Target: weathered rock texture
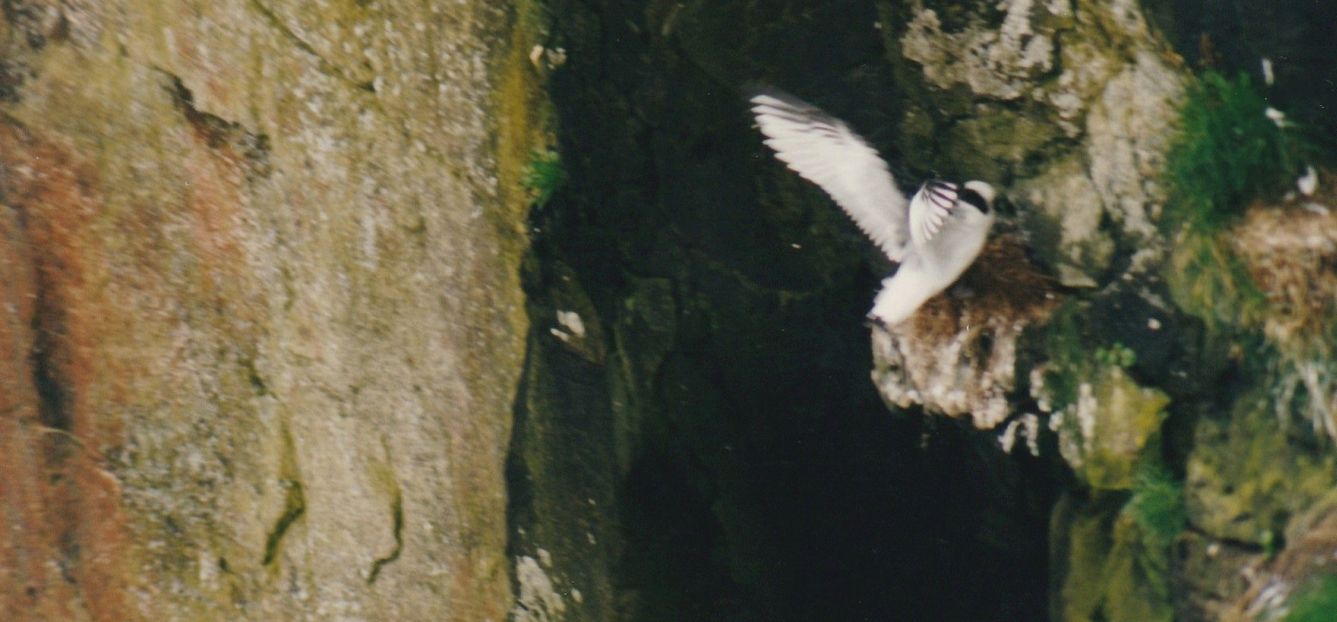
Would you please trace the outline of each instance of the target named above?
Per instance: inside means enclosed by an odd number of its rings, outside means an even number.
[[[888,337],[877,337],[874,379],[887,401],[905,408],[913,403],[950,416],[971,415],[976,427],[993,428],[1015,413],[1017,381],[1016,350],[1021,331],[1048,316],[1056,285],[1088,287],[1106,284],[1120,275],[1143,273],[1162,252],[1150,215],[1158,213],[1163,196],[1156,184],[1184,79],[1169,46],[1153,33],[1136,2],[1100,4],[1019,0],[988,7],[937,6],[934,2],[881,3],[889,59],[913,94],[900,122],[911,149],[930,153],[940,170],[1004,185],[1019,208],[1026,244],[1058,278],[1017,277],[997,266],[1018,264],[1017,257],[984,255],[972,271],[974,282],[948,316],[978,316],[955,335],[939,336],[924,318],[892,328]],[[1049,295],[1046,301],[1026,303],[1020,292],[1036,296],[1042,291]],[[896,353],[918,347],[911,357]]]
[[[1323,513],[1333,481],[1332,454],[1323,447],[1337,429],[1337,382],[1333,380],[1334,215],[1327,191],[1254,206],[1234,226],[1215,234],[1174,232],[1163,219],[1161,177],[1188,71],[1166,39],[1186,36],[1186,24],[1218,24],[1193,34],[1192,46],[1210,63],[1211,34],[1232,32],[1222,25],[1251,19],[1243,8],[1207,17],[1193,3],[1053,2],[949,3],[915,0],[879,3],[883,40],[904,96],[897,113],[902,149],[926,158],[939,173],[986,179],[1003,187],[1018,209],[1016,242],[1035,263],[1027,269],[1018,252],[1007,262],[999,253],[1016,229],[1009,226],[958,284],[902,325],[873,331],[874,381],[889,405],[965,419],[984,429],[999,427],[1002,444],[1062,458],[1075,480],[1051,515],[1051,618],[1069,620],[1251,619],[1282,611],[1297,588],[1326,569],[1301,560],[1330,551]],[[1163,462],[1186,474],[1187,526],[1172,550],[1157,541],[1159,530],[1179,533],[1175,519],[1143,513],[1147,469]],[[1230,56],[1295,50],[1301,26],[1272,46],[1265,37],[1231,44]],[[1334,95],[1323,91],[1298,98],[1295,77],[1267,92],[1289,97],[1296,110]],[[1259,10],[1283,24],[1300,22],[1308,8],[1294,5]],[[1300,551],[1267,561],[1286,542]],[[1262,27],[1245,23],[1241,32],[1257,34]]]
[[[1228,346],[1224,355],[1235,370],[1238,396],[1195,426],[1192,452],[1187,456],[1185,490],[1189,522],[1198,533],[1183,541],[1185,565],[1181,573],[1193,598],[1185,609],[1193,619],[1253,620],[1275,618],[1311,581],[1333,572],[1332,492],[1337,483],[1337,457],[1332,450],[1332,416],[1337,400],[1332,378],[1334,298],[1337,278],[1337,193],[1326,187],[1312,197],[1297,196],[1277,204],[1257,204],[1235,225],[1209,241],[1191,240],[1175,255],[1173,265],[1181,269],[1172,289],[1178,304],[1206,319]],[[1203,264],[1214,267],[1214,272],[1203,273]]]
[[[526,322],[518,276],[526,203],[513,186],[529,141],[523,52],[512,54],[509,15],[488,3],[414,4],[350,2],[57,2],[5,1],[0,28],[0,498],[0,617],[7,620],[262,619],[502,620],[510,606],[503,467]]]

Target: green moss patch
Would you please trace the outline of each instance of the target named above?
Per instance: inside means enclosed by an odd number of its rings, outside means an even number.
[[[1133,481],[1133,495],[1128,504],[1130,514],[1148,540],[1156,544],[1167,545],[1183,530],[1186,524],[1183,484],[1165,467],[1157,463],[1148,462],[1141,466],[1135,474]]]
[[[533,151],[530,161],[523,170],[521,176],[521,184],[535,206],[543,206],[551,199],[553,195],[564,183],[566,179],[566,173],[559,153],[553,149]]]
[[[1216,72],[1207,72],[1190,85],[1180,113],[1180,129],[1167,156],[1165,179],[1170,195],[1169,206],[1171,218],[1205,230],[1217,229],[1239,215],[1251,199],[1278,194],[1301,169],[1305,155],[1313,150],[1301,127],[1272,108],[1244,73],[1232,80]]]
[[[1243,261],[1234,254],[1221,233],[1188,230],[1181,233],[1164,274],[1166,283],[1172,298],[1179,307],[1204,321],[1213,333],[1220,334],[1254,329],[1261,325],[1267,310],[1267,299],[1248,273]]]
[[[1056,505],[1051,521],[1051,542],[1054,576],[1050,615],[1054,620],[1093,620],[1138,622],[1167,621],[1173,618],[1167,579],[1169,568],[1168,549],[1151,537],[1135,518],[1130,505],[1123,502],[1127,497],[1119,493],[1098,493],[1088,499],[1066,496]]]

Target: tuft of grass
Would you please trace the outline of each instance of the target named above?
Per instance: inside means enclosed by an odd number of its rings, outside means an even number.
[[[1312,584],[1293,599],[1289,614],[1284,618],[1284,622],[1330,622],[1337,614],[1337,575],[1328,574]]]
[[[1172,219],[1209,231],[1217,229],[1242,212],[1250,200],[1268,194],[1279,194],[1298,174],[1312,145],[1301,126],[1287,119],[1277,120],[1270,118],[1268,101],[1254,88],[1246,73],[1232,80],[1216,72],[1206,72],[1190,85],[1180,112],[1180,126],[1167,155],[1165,181],[1169,192],[1168,213]]]
[[[522,172],[521,177],[521,185],[529,195],[530,199],[535,206],[541,207],[547,203],[566,180],[566,172],[559,153],[551,148],[543,151],[535,150],[531,155],[531,159]]]
[[[1184,500],[1183,483],[1174,477],[1162,464],[1152,462],[1142,465],[1134,475],[1132,496],[1129,502],[1134,520],[1150,539],[1160,545],[1168,545],[1185,528],[1187,517]]]

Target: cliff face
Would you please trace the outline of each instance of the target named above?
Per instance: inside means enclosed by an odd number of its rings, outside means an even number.
[[[1334,201],[1326,168],[1314,195],[1296,194],[1291,178],[1251,193],[1217,229],[1183,227],[1166,172],[1198,66],[1257,71],[1260,55],[1278,60],[1266,103],[1302,115],[1337,101],[1313,75],[1332,58],[1303,0],[1245,10],[1216,0],[1069,2],[553,0],[487,3],[10,0],[0,6],[0,619],[45,620],[221,619],[682,620],[936,619],[1183,620],[1276,617],[1303,604],[1331,567],[1334,515]],[[987,180],[1004,191],[1003,216],[980,262],[908,322],[884,331],[859,324],[888,265],[823,194],[776,164],[751,127],[740,92],[757,83],[785,88],[845,119],[877,147],[906,184],[931,174]]]
[[[510,605],[502,471],[526,323],[518,276],[526,203],[514,185],[527,134],[523,109],[504,117],[501,92],[521,90],[522,55],[508,56],[510,17],[485,3],[399,6],[349,1],[320,7],[279,2],[36,2],[6,2],[0,26],[0,314],[0,509],[0,617],[7,619],[502,619]]]

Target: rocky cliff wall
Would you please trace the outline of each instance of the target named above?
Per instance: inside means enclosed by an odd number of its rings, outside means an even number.
[[[510,54],[514,14],[490,3],[84,2],[4,2],[0,31],[0,310],[0,515],[0,616],[7,620],[264,619],[502,620],[511,604],[502,472],[527,323],[518,277],[526,203],[516,183],[529,138],[524,54]]]

